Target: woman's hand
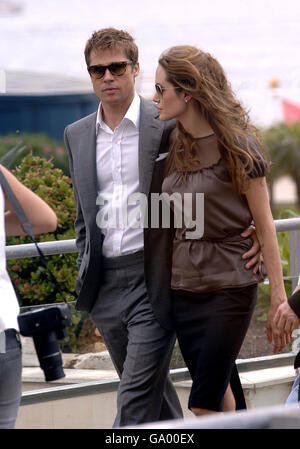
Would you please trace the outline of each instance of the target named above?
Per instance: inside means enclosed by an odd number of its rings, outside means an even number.
[[[282,331],[292,336],[294,330],[298,328],[300,323],[300,319],[294,311],[289,305],[288,301],[284,301],[283,303],[279,305],[275,314],[274,319],[274,323],[278,330],[282,332]],[[297,292],[300,289],[300,285],[298,285],[293,292],[293,294]]]
[[[271,298],[271,303],[268,314],[266,326],[267,330],[267,337],[270,344],[273,340],[274,346],[274,353],[277,353],[281,351],[291,342],[292,338],[292,331],[298,326],[294,327],[296,323],[294,320],[289,319],[288,325],[285,318],[290,315],[288,311],[287,306],[292,310],[289,306],[286,300],[275,300]],[[296,317],[299,322],[298,318]]]
[[[283,331],[291,335],[294,330],[299,327],[300,321],[300,320],[292,309],[289,305],[287,301],[283,303],[278,307],[274,317],[274,323],[277,328],[281,331]]]

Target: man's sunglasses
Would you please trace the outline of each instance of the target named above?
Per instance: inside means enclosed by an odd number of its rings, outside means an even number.
[[[93,65],[88,67],[88,71],[90,75],[91,76],[100,80],[105,74],[107,68],[113,76],[120,76],[124,74],[128,65],[133,65],[133,61],[121,61],[123,62],[118,62],[110,63],[112,64],[106,66],[98,64],[99,65]]]
[[[163,97],[163,92],[168,89],[180,89],[180,87],[176,86],[169,87],[167,88],[163,87],[158,83],[156,83],[155,86],[156,93],[161,97]]]

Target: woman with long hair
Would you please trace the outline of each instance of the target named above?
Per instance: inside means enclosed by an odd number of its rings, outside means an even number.
[[[190,45],[171,47],[161,55],[156,72],[156,92],[154,97],[161,120],[178,119],[165,166],[165,177],[162,189],[165,194],[179,194],[185,199],[185,193],[193,194],[188,220],[184,215],[181,226],[176,228],[173,244],[172,286],[174,301],[174,317],[179,345],[193,381],[188,407],[197,415],[235,409],[235,403],[229,383],[233,369],[249,325],[257,297],[257,284],[264,279],[263,267],[256,273],[245,269],[242,255],[251,245],[251,239],[241,237],[242,231],[254,221],[270,285],[270,304],[267,322],[267,334],[269,341],[274,341],[274,352],[281,351],[291,338],[290,334],[277,329],[274,323],[274,316],[278,307],[287,299],[283,282],[282,269],[275,228],[269,204],[265,177],[268,166],[256,129],[250,122],[248,114],[235,96],[219,62],[209,54]],[[203,219],[203,234],[195,238],[189,223],[194,223]],[[205,205],[197,209],[197,194],[201,194]],[[201,210],[202,217],[196,216]]]

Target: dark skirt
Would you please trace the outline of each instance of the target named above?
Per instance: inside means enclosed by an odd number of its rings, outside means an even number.
[[[242,393],[235,362],[249,326],[257,298],[257,283],[249,286],[218,290],[218,291],[202,294],[179,290],[173,290],[174,317],[178,341],[183,357],[188,368],[193,382],[188,406],[216,411],[223,411],[223,402],[225,391],[230,381],[237,405],[244,400],[240,397]]]

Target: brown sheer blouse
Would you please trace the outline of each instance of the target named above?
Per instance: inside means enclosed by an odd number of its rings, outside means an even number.
[[[239,235],[251,224],[252,218],[245,195],[240,197],[233,189],[230,175],[220,156],[218,161],[209,166],[188,173],[185,182],[176,171],[166,177],[161,190],[171,195],[176,191],[182,195],[186,193],[192,193],[192,200],[193,220],[200,218],[195,216],[196,206],[196,193],[204,193],[204,232],[202,237],[197,239],[187,238],[186,233],[193,230],[186,226],[183,217],[181,227],[176,229],[173,247],[172,280],[171,285],[173,289],[180,289],[195,292],[204,292],[213,291],[223,288],[229,288],[245,286],[263,281],[265,275],[264,266],[257,275],[244,268],[246,261],[240,257],[252,246],[252,238],[243,238]],[[219,154],[217,149],[218,145],[215,134],[198,140],[198,150],[204,154]],[[250,177],[261,177],[266,175],[266,163],[262,160],[254,163],[254,169]],[[171,200],[171,208],[173,204]]]

